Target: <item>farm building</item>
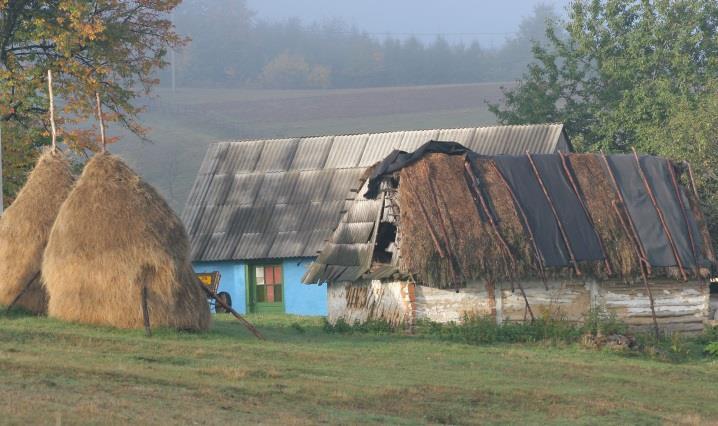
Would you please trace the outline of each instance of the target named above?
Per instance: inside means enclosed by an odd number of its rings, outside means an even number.
[[[682,165],[652,156],[571,154],[481,156],[459,144],[430,142],[412,153],[394,152],[370,170],[355,200],[303,279],[305,283],[328,283],[328,321],[362,322],[371,319],[382,319],[398,325],[426,319],[439,322],[460,321],[467,315],[492,316],[500,323],[551,314],[578,321],[593,307],[603,307],[637,330],[657,326],[670,331],[701,331],[708,317],[709,291],[708,281],[716,260],[694,188],[681,182],[691,182]]]
[[[411,151],[432,139],[457,141],[482,154],[552,153],[572,149],[561,124],[540,125],[409,131],[383,133],[214,143],[208,149],[185,207],[183,217],[191,240],[193,264],[197,272],[218,272],[220,276],[219,291],[231,295],[233,307],[241,312],[275,311],[304,315],[327,315],[327,286],[302,285],[301,278],[352,202],[363,173],[395,149]]]

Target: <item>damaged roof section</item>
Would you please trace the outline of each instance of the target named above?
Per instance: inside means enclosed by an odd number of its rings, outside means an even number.
[[[649,277],[666,277],[681,280],[707,277],[714,268],[715,256],[695,192],[681,184],[682,165],[654,156],[577,154],[538,154],[482,156],[458,144],[431,142],[412,153],[394,152],[374,168],[355,204],[373,202],[365,205],[375,210],[364,212],[366,218],[375,217],[375,225],[371,233],[356,234],[352,241],[338,228],[304,278],[304,283],[352,281],[382,278],[409,279],[424,285],[442,288],[460,287],[470,280],[509,281],[563,276],[632,281],[645,274]],[[336,250],[340,238],[342,253],[361,248],[361,262],[349,264]],[[389,234],[381,232],[387,223],[396,228]],[[353,213],[350,209],[341,222],[346,222]],[[371,220],[364,221],[365,231]],[[394,240],[386,243],[387,234]]]
[[[526,151],[544,153],[570,150],[570,144],[561,124],[502,126],[456,129],[442,129],[381,133],[216,143],[209,147],[191,191],[182,216],[191,240],[192,260],[199,261],[308,257],[314,257],[333,232],[360,186],[360,176],[370,166],[382,160],[395,149],[413,151],[431,139],[455,140],[482,154],[519,153]],[[361,234],[360,227],[351,226],[347,232]]]

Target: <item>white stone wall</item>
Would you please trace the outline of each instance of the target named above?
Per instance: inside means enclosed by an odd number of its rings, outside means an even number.
[[[506,321],[521,321],[531,318],[519,288],[508,283],[498,283],[493,286],[478,282],[472,282],[457,292],[451,289],[439,289],[398,281],[382,283],[377,280],[370,283],[340,283],[330,285],[328,290],[329,321],[333,323],[340,318],[350,323],[366,321],[370,319],[382,319],[396,325],[422,319],[441,323],[461,321],[466,315],[495,316],[498,323]],[[558,317],[573,321],[581,321],[592,306],[600,306],[616,315],[633,329],[639,331],[650,330],[653,321],[648,296],[643,283],[599,283],[592,281],[551,280],[545,284],[540,281],[526,281],[521,283],[535,317]],[[709,312],[709,293],[707,284],[700,282],[655,281],[650,284],[655,302],[656,315],[660,327],[667,331],[697,332],[701,330]]]

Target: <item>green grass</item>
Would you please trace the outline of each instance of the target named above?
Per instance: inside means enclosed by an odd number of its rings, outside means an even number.
[[[10,317],[0,316],[0,411],[3,424],[91,423],[95,424],[278,423],[386,423],[407,424],[440,423],[511,423],[604,424],[708,423],[718,418],[718,363],[706,359],[674,364],[606,352],[585,350],[573,345],[519,344],[468,345],[443,341],[430,336],[416,337],[393,334],[354,333],[350,334],[325,333],[321,319],[284,316],[249,316],[268,338],[261,342],[245,332],[237,321],[223,315],[216,319],[211,332],[201,335],[160,330],[147,339],[141,331],[124,331],[78,325],[14,314]]]

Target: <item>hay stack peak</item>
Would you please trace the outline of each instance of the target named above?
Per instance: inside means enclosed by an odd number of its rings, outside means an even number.
[[[25,185],[14,202],[0,217],[0,280],[0,304],[7,305],[22,293],[16,305],[34,313],[42,314],[47,312],[47,295],[41,283],[39,275],[44,252],[52,226],[63,202],[71,191],[74,180],[69,163],[63,154],[48,149],[41,154]]]
[[[69,321],[126,328],[139,328],[143,326],[141,295],[143,284],[147,287],[151,326],[163,326],[191,330],[207,330],[210,320],[208,304],[197,283],[189,259],[189,243],[183,224],[159,194],[117,157],[109,154],[98,154],[88,162],[74,189],[63,205],[51,233],[43,265],[43,275],[50,298],[48,311],[50,316]]]

